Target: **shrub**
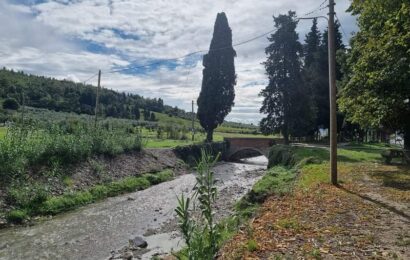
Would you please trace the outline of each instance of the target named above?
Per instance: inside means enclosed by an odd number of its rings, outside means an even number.
[[[15,98],[9,98],[5,99],[2,106],[3,106],[3,109],[17,110],[18,109],[20,105],[19,104]]]
[[[18,187],[13,187],[9,188],[7,195],[6,201],[11,205],[17,206],[24,209],[33,210],[46,201],[48,197],[48,193],[47,189],[43,186],[36,184],[32,186]]]
[[[285,145],[274,145],[271,149],[269,153],[268,160],[269,158],[268,168],[277,165],[289,166],[293,166],[294,162],[293,152],[292,151],[292,147]]]

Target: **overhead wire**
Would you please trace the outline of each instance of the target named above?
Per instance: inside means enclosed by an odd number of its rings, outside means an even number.
[[[205,49],[201,50],[194,51],[184,55],[172,58],[158,60],[158,61],[153,62],[141,65],[131,66],[119,69],[107,71],[106,74],[111,73],[115,73],[123,71],[125,71],[133,69],[138,69],[152,66],[163,63],[169,61],[174,61],[186,58],[193,55],[206,52],[223,50],[243,45],[256,40],[265,36],[277,30],[276,28],[274,29],[246,40],[233,44],[234,45],[219,48],[206,50]]]
[[[304,16],[310,15],[318,11],[322,10],[328,6],[322,6],[329,0],[324,0],[320,5],[311,11],[304,14]]]

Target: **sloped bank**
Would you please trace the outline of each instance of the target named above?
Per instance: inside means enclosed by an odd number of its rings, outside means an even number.
[[[186,173],[187,168],[183,161],[178,158],[172,149],[147,149],[142,151],[125,153],[114,157],[96,156],[86,161],[65,168],[57,167],[47,169],[45,174],[38,175],[32,174],[25,180],[21,180],[8,187],[2,187],[0,191],[0,227],[6,227],[9,223],[20,224],[29,223],[36,219],[35,216],[54,215],[66,211],[109,197],[146,188],[164,181],[172,179],[174,175]]]
[[[143,189],[171,179],[176,175],[185,174],[189,168],[187,164],[191,165],[199,158],[201,150],[205,149],[215,155],[224,153],[226,149],[226,142],[206,144],[199,144],[177,147],[173,149],[147,149],[125,153],[113,157],[101,156],[95,156],[84,162],[62,168],[61,165],[40,171],[46,174],[31,174],[27,180],[17,182],[8,187],[0,188],[0,228],[13,224],[29,224],[43,216],[55,215],[64,212],[110,197]]]

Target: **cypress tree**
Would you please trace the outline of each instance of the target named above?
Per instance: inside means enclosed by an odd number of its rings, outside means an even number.
[[[297,25],[296,16],[295,12],[289,11],[287,15],[281,15],[274,17],[274,21],[277,31],[268,38],[271,43],[265,50],[268,57],[264,64],[269,80],[268,86],[263,89],[260,94],[264,98],[260,112],[268,115],[260,121],[260,125],[262,132],[266,134],[281,132],[285,139],[285,143],[289,143],[289,136],[301,137],[307,134],[307,130],[312,127],[314,114],[311,100],[307,94],[308,90],[302,83],[301,61],[300,63],[302,47],[298,40],[298,35],[295,30]]]
[[[234,64],[234,60],[236,53],[232,46],[232,33],[226,16],[224,12],[218,13],[214,27],[213,36],[208,54],[204,55],[203,60],[203,76],[201,92],[197,101],[198,107],[197,115],[200,123],[207,133],[206,141],[210,143],[213,139],[213,132],[216,127],[222,123],[234,104],[234,96],[235,98],[234,87],[236,84],[236,77]]]

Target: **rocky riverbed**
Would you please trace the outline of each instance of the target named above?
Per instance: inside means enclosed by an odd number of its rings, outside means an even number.
[[[174,211],[177,204],[177,196],[183,193],[187,195],[191,194],[195,181],[195,173],[182,175],[171,181],[154,186],[145,190],[107,199],[66,214],[60,215],[54,218],[30,227],[17,227],[0,230],[0,259],[106,259],[133,255],[135,259],[149,259],[153,256],[167,253],[173,250],[177,250],[183,246],[177,226]],[[256,157],[239,163],[230,163],[222,162],[215,166],[214,170],[218,183],[219,198],[216,206],[218,219],[231,214],[234,202],[244,195],[263,174],[266,167],[267,161],[265,157]],[[136,247],[131,251],[129,240],[140,237],[148,243],[146,248]]]

